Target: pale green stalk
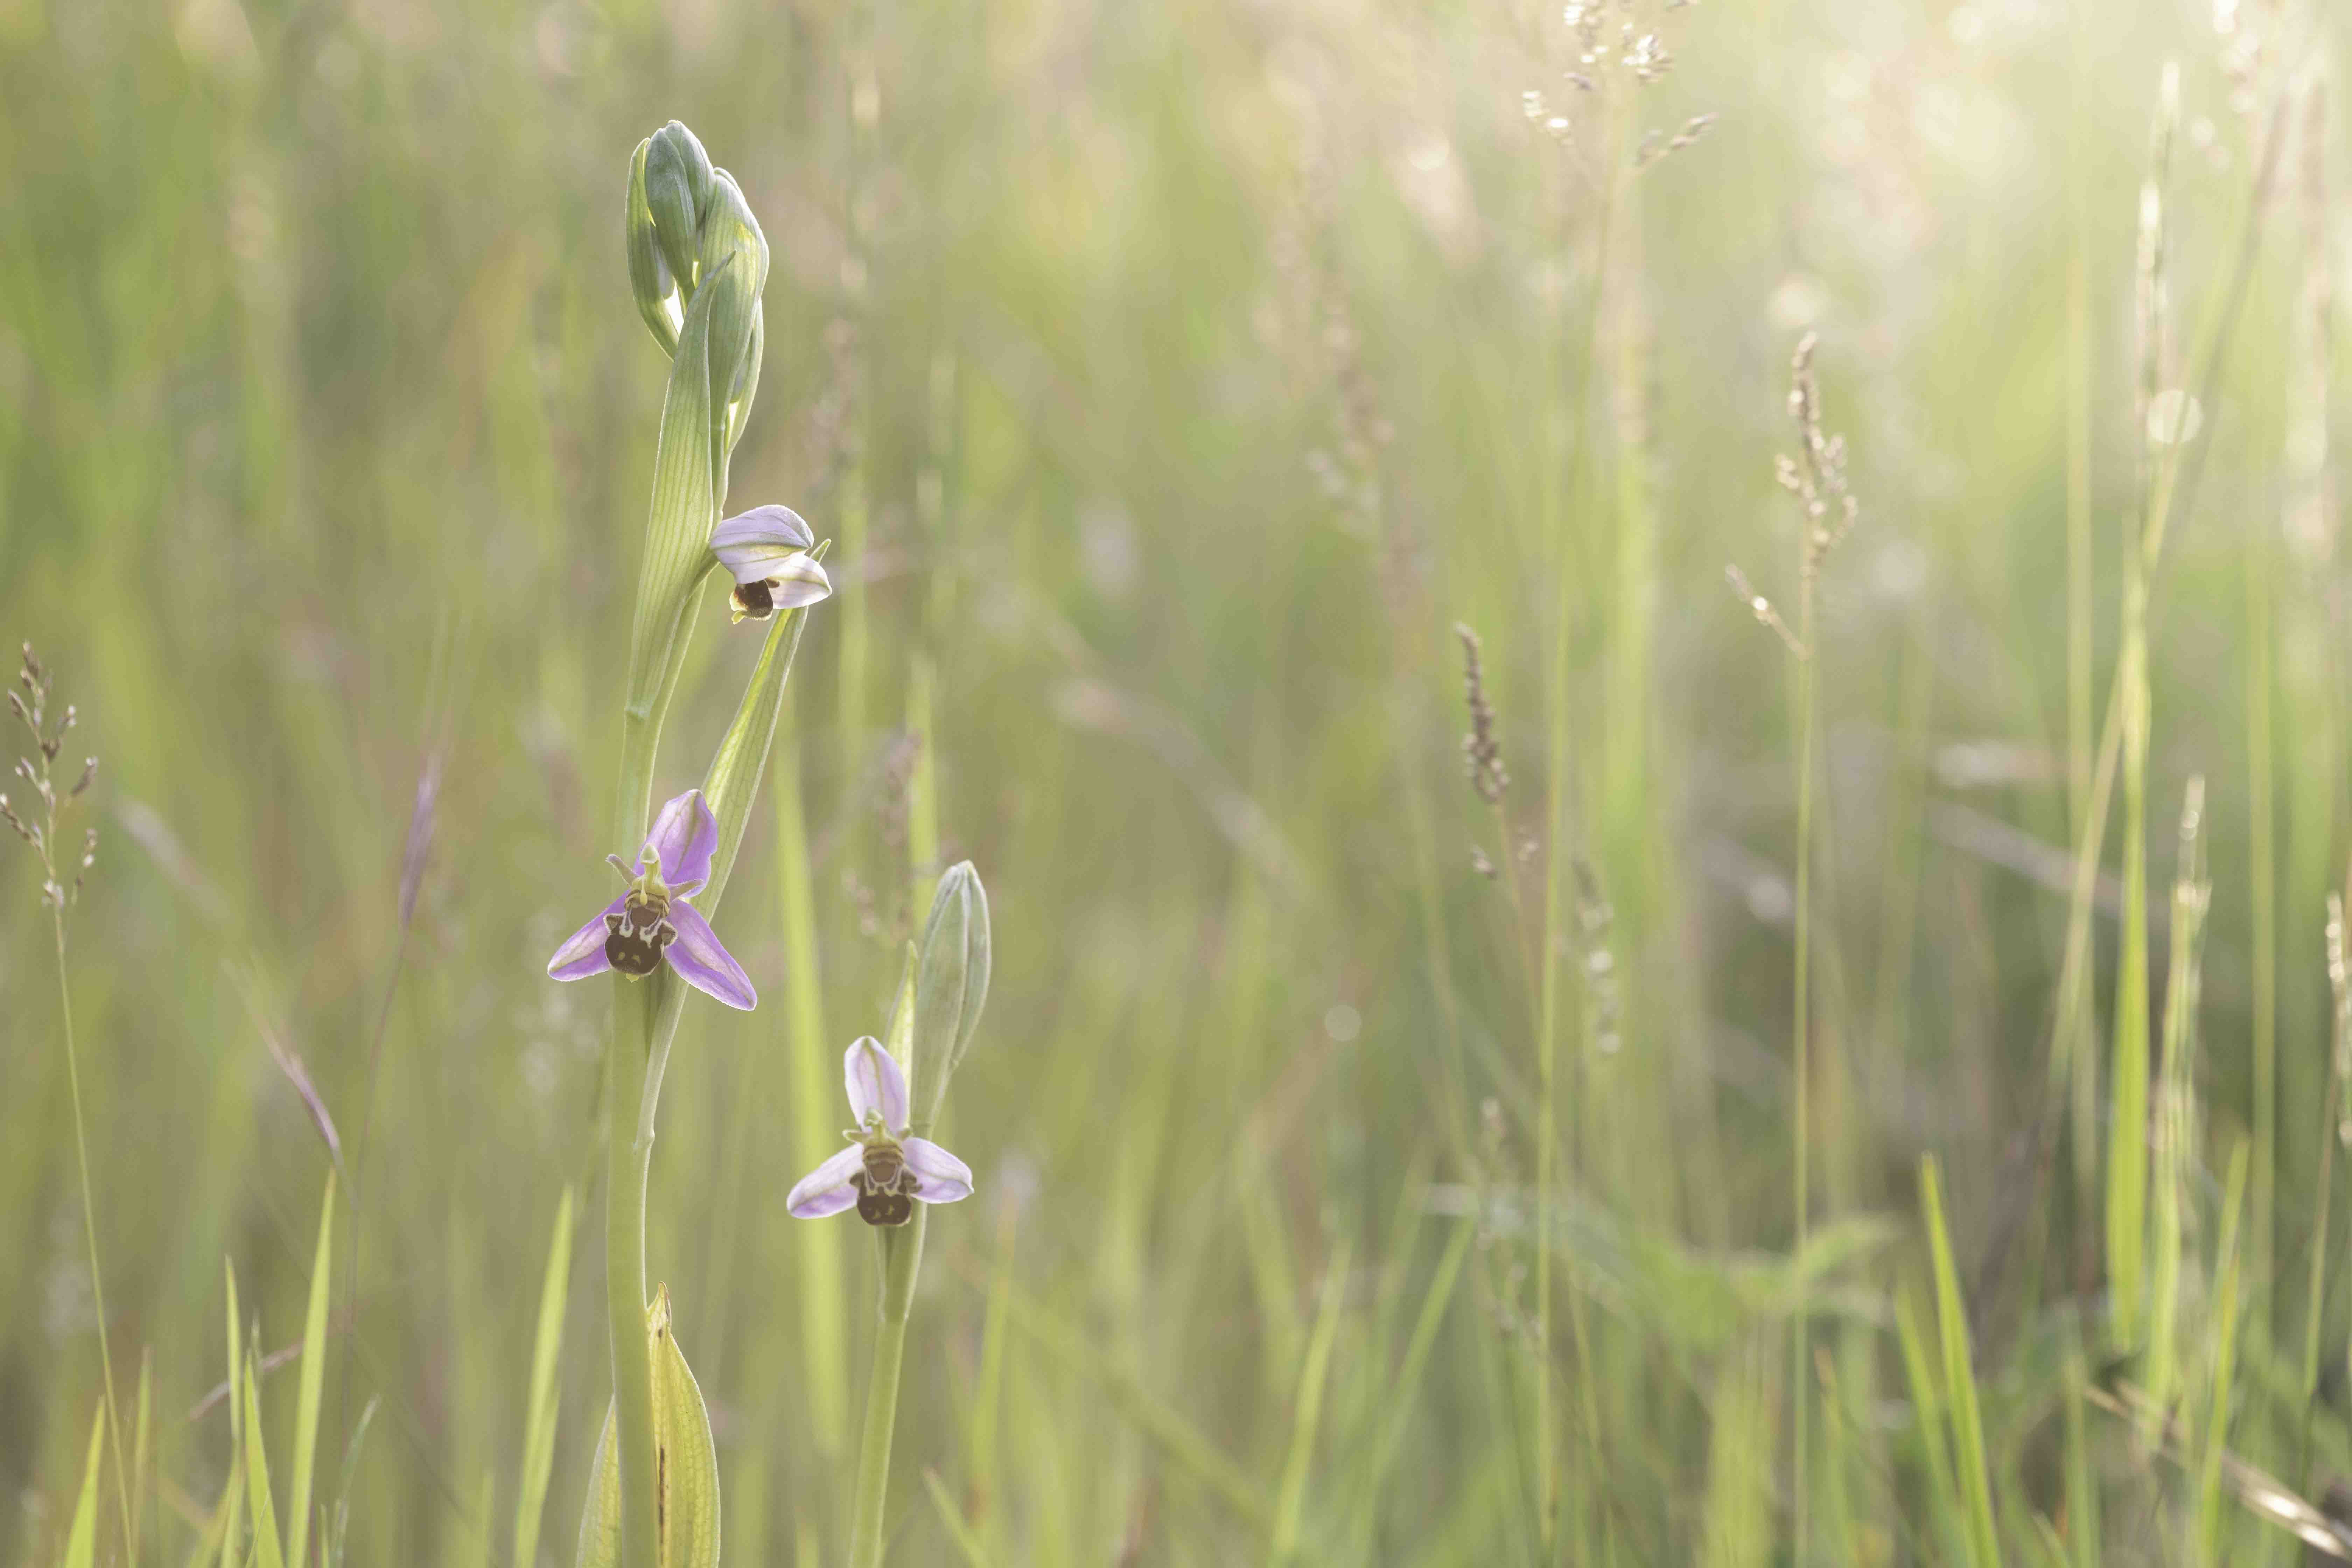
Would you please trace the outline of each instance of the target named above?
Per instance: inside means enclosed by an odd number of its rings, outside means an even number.
[[[625,1121],[618,1096],[628,1066],[646,1062],[640,1118],[657,1100],[659,1068],[651,1064],[650,1016],[668,978],[665,975],[633,986],[626,978],[617,979],[610,1047],[610,1123],[607,1138],[607,1252],[606,1288],[618,1445],[623,1568],[654,1568],[658,1563],[658,1521],[646,1500],[656,1463],[650,1347],[642,1325],[646,1309],[645,1215],[652,1139],[639,1123]]]
[[[1569,855],[1570,705],[1572,602],[1579,577],[1570,567],[1563,504],[1549,494],[1551,484],[1559,483],[1572,504],[1584,454],[1580,443],[1570,464],[1548,465],[1545,526],[1555,595],[1551,630],[1553,647],[1548,696],[1547,850],[1540,940],[1533,958],[1538,971],[1538,1110],[1535,1208],[1536,1285],[1536,1354],[1533,1366],[1538,1539],[1548,1554],[1557,1535],[1557,1463],[1551,1384],[1552,1320],[1551,1220],[1559,1143],[1557,1062],[1564,1005],[1560,963],[1553,950],[1555,935],[1564,929]],[[1579,379],[1568,418],[1581,418],[1594,384],[1612,226],[1623,175],[1622,127],[1626,105],[1621,93],[1609,104],[1608,161],[1594,242],[1595,275],[1574,368]],[[1580,1353],[1580,1377],[1590,1380],[1591,1363]],[[1511,849],[1507,837],[1501,847],[1507,869]]]
[[[136,1550],[117,1412],[117,1398],[107,1331],[108,1323],[96,1231],[94,1200],[89,1178],[84,1111],[79,1077],[77,1041],[73,1026],[62,902],[53,900],[51,905],[54,944],[72,1113],[78,1173],[81,1190],[85,1234],[105,1397],[105,1426],[115,1474],[117,1498],[126,1550]],[[60,886],[52,868],[47,879],[51,887]]]
[[[1815,573],[1810,559],[1801,577],[1795,700],[1797,816],[1794,877],[1792,1004],[1792,1168],[1793,1256],[1802,1257],[1809,1238],[1811,880],[1813,774],[1817,692],[1814,639]],[[1806,1381],[1810,1328],[1806,1297],[1801,1292],[1791,1312],[1790,1369],[1793,1560],[1801,1566],[1806,1558],[1809,1506],[1809,1428]]]
[[[2242,1140],[2234,1144],[2228,1170],[2223,1205],[2223,1226],[2217,1260],[2218,1320],[2213,1331],[2213,1369],[2208,1415],[2208,1430],[2200,1470],[2196,1563],[2208,1565],[2219,1563],[2222,1512],[2222,1477],[2233,1391],[2241,1272],[2239,1233],[2247,1181],[2248,1151]]]
[[[2259,1300],[2252,1323],[2266,1339],[2268,1334],[2276,1133],[2276,918],[2273,751],[2272,708],[2273,626],[2270,551],[2259,530],[2244,545],[2248,622],[2247,718],[2252,989],[2252,1169],[2247,1273]]]
[[[869,1373],[866,1415],[853,1500],[850,1568],[877,1568],[882,1559],[888,1472],[907,1326],[920,1257],[929,1205],[917,1205],[912,1220],[903,1227],[877,1230],[883,1276],[877,1332]]]
[[[2070,134],[2068,149],[2069,262],[2067,279],[2067,591],[2068,797],[2070,826],[2078,844],[2084,838],[2091,812],[2093,728],[2093,582],[2095,545],[2091,485],[2091,373],[2087,163],[2084,82],[2087,73],[2088,0],[2074,0],[2070,66]],[[2053,1057],[2053,1080],[2062,1063],[2068,1070],[2076,1212],[2088,1213],[2097,1181],[2096,1058],[2091,1047],[2093,1026],[2088,988],[2077,986],[2057,1025],[2061,1043]]]

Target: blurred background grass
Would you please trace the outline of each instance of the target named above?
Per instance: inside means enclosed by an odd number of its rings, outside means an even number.
[[[299,1335],[326,1152],[267,1041],[299,1054],[340,1126],[345,1185],[320,1483],[372,1394],[352,1496],[352,1560],[505,1562],[539,1289],[560,1193],[581,1185],[544,1561],[567,1561],[606,1384],[594,1185],[600,990],[554,986],[541,966],[609,875],[596,863],[664,367],[628,294],[619,219],[634,142],[669,117],[691,123],[765,226],[774,262],[761,396],[733,469],[738,506],[782,500],[834,539],[837,592],[814,616],[724,931],[767,1004],[693,1011],[654,1165],[650,1262],[710,1400],[738,1562],[837,1553],[872,1283],[863,1230],[788,1221],[782,1194],[835,1140],[837,1053],[880,1026],[910,910],[948,860],[972,858],[994,910],[996,987],[944,1139],[978,1173],[974,1201],[940,1213],[918,1311],[895,1489],[896,1560],[954,1550],[956,1516],[988,1561],[1962,1561],[1942,1398],[1969,1381],[1906,1375],[1895,1290],[1926,1281],[1916,1172],[1938,1158],[1969,1309],[1997,1525],[2010,1559],[2187,1560],[2198,1482],[2096,1410],[2069,1449],[2068,1346],[2097,1343],[2104,1044],[2096,1096],[2063,1138],[2050,1062],[2070,851],[2116,647],[2120,542],[2137,526],[2134,226],[2162,62],[2181,62],[2169,297],[2185,351],[2226,284],[2274,106],[2324,80],[2342,47],[2315,8],[2063,2],[1609,8],[1597,62],[1552,5],[933,0],[901,5],[0,2],[0,631],[32,639],[100,756],[103,843],[70,936],[102,1262],[118,1374],[152,1349],[163,1500],[142,1560],[182,1562],[228,1467],[222,1257],[267,1350]],[[2351,1297],[2305,1309],[2328,1132],[2323,900],[2343,862],[2342,566],[2328,453],[2329,288],[2347,260],[2325,99],[2295,96],[2245,306],[2202,409],[2202,483],[2175,521],[2151,640],[2153,901],[2160,923],[2181,795],[2202,773],[2212,883],[2182,1237],[2187,1416],[2297,1488],[2352,1472]],[[0,1550],[52,1561],[70,1511],[99,1377],[56,1001],[29,857],[0,859]],[[1784,606],[1796,594],[1799,518],[1775,482],[1790,353],[1820,333],[1828,425],[1848,441],[1862,519],[1821,589],[1811,1110],[1814,1233],[1793,1270],[1789,986],[1795,852],[1788,660],[1725,588],[1734,560]],[[1538,1020],[1506,879],[1567,894],[1559,1154],[1549,1205],[1526,1201],[1538,1165]],[[709,612],[673,717],[662,794],[695,778],[756,650]],[[1452,622],[1484,637],[1487,689],[1514,780],[1503,826],[1464,784]],[[2221,1170],[2241,1135],[2252,1157],[2233,1329],[2218,1286]],[[1788,1319],[1810,1310],[1801,1494]],[[2096,908],[2097,1021],[2113,1005],[2116,895]],[[1546,1543],[1534,1424],[1549,1414],[1561,1521]],[[794,901],[811,912],[821,988],[790,983]],[[2224,1550],[2286,1562],[2278,1532],[2235,1511]],[[413,931],[401,929],[404,847],[430,833]],[[266,1380],[265,1419],[283,1424],[290,1371]]]

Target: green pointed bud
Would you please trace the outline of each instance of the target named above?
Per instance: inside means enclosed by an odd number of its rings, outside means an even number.
[[[652,1380],[652,1405],[656,1437],[655,1502],[660,1568],[716,1568],[719,1549],[719,1499],[714,1442],[708,1412],[697,1383],[675,1341],[667,1287],[660,1284],[646,1316]],[[613,1414],[609,1408],[594,1459],[575,1562],[579,1568],[617,1568],[620,1556],[621,1491]]]
[[[710,202],[704,208],[698,243],[697,275],[718,289],[710,323],[710,396],[716,449],[724,455],[742,424],[734,410],[742,399],[747,380],[755,384],[758,372],[751,353],[770,259],[767,243],[735,180],[723,170],[713,171]]]
[[[662,254],[646,185],[647,162],[653,138],[639,142],[632,161],[626,203],[626,236],[628,262],[632,287],[640,312],[666,353],[676,353],[685,301],[676,279]]]
[[[715,172],[699,141],[680,122],[673,120],[650,139],[646,153],[644,185],[660,253],[688,300],[701,279],[695,267],[702,216],[711,205]]]
[[[970,1045],[986,998],[991,971],[991,937],[989,910],[982,880],[969,860],[950,868],[940,881],[922,937],[917,968],[909,1068],[917,1110],[910,1126],[916,1133],[927,1133],[940,1113],[948,1082]]]

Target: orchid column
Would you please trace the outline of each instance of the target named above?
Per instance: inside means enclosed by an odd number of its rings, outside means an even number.
[[[753,986],[712,925],[764,766],[808,606],[830,592],[807,526],[787,508],[768,505],[721,522],[730,457],[753,404],[764,341],[760,297],[768,268],[768,247],[738,185],[675,121],[637,146],[628,180],[627,239],[631,280],[641,314],[671,359],[656,451],[654,489],[635,604],[612,846],[641,846],[634,866],[614,859],[625,889],[558,950],[548,968],[557,980],[613,972],[614,1008],[608,1047],[606,1292],[614,1392],[583,1525],[580,1563],[629,1568],[686,1568],[717,1562],[719,1510],[708,1414],[670,1331],[667,1289],[648,1293],[644,1214],[656,1107],[670,1046],[690,988],[740,1009],[756,1005]],[[722,567],[735,579],[734,616],[769,624],[763,654],[699,788],[671,800],[647,833],[657,744],[709,577]],[[634,1120],[625,1089],[639,1086]]]

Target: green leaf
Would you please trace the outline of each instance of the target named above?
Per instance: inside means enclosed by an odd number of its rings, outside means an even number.
[[[573,1188],[567,1184],[559,1203],[545,1274],[534,1344],[522,1460],[513,1531],[512,1563],[518,1568],[533,1568],[537,1558],[545,1497],[551,1469],[560,1394],[556,1375],[561,1350],[572,1237]]]
[[[647,1315],[656,1432],[659,1568],[713,1568],[719,1559],[719,1498],[715,1450],[708,1414],[697,1384],[675,1342],[667,1288],[662,1285]],[[576,1561],[577,1568],[616,1568],[620,1555],[620,1500],[614,1414],[608,1409],[590,1479]]]
[[[576,1568],[616,1568],[620,1556],[620,1500],[614,1412],[609,1402],[590,1476],[575,1560]]]
[[[248,1506],[253,1517],[254,1543],[253,1568],[286,1568],[286,1561],[274,1513],[274,1503],[265,1443],[261,1428],[255,1368],[260,1358],[257,1342],[245,1359],[243,1388],[245,1433],[244,1452]]]
[[[688,305],[667,382],[655,460],[655,476],[633,626],[629,710],[634,716],[650,717],[664,688],[675,674],[672,657],[679,627],[695,587],[709,566],[709,538],[717,520],[711,466],[709,358],[711,309],[720,291],[705,289]]]
[[[62,1561],[65,1568],[94,1568],[96,1554],[96,1508],[105,1415],[102,1405],[94,1422],[88,1445],[83,1479]]]
[[[336,1173],[331,1168],[327,1176],[307,1307],[299,1386],[288,1534],[289,1560],[299,1566],[309,1563],[311,1495],[325,1363],[328,1358],[327,1336],[332,1252],[331,1225],[336,1197]]]
[[[648,1315],[660,1489],[658,1510],[661,1542],[660,1568],[712,1568],[719,1562],[720,1511],[715,1446],[704,1401],[673,1333],[667,1286],[660,1285]]]

